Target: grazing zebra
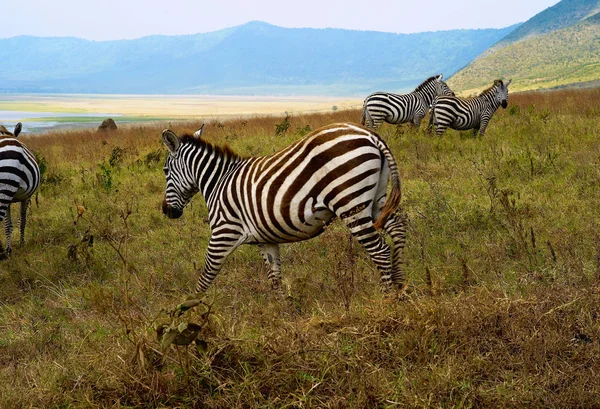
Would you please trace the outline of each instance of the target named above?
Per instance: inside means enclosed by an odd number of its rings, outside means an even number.
[[[299,141],[280,151],[267,156],[242,158],[226,147],[217,147],[201,139],[202,129],[192,136],[186,135],[180,138],[169,129],[162,132],[163,141],[170,152],[165,163],[166,187],[162,210],[169,218],[180,218],[185,206],[197,192],[201,192],[207,202],[211,235],[207,250],[204,269],[197,283],[196,292],[205,292],[221,268],[227,256],[242,244],[253,244],[258,246],[269,269],[269,276],[273,289],[282,294],[279,244],[305,240],[319,235],[336,215],[349,227],[351,232],[365,248],[380,272],[382,286],[388,291],[393,284],[399,288],[403,282],[403,264],[402,255],[405,242],[405,218],[395,212],[400,202],[400,178],[397,165],[388,146],[377,134],[356,124],[337,123],[315,130]],[[381,229],[390,235],[393,242],[392,251],[377,229]],[[386,201],[388,180],[391,176],[391,192]]]
[[[27,208],[31,197],[39,186],[40,178],[40,171],[35,158],[31,151],[16,139],[20,133],[22,125],[18,123],[12,133],[3,128],[1,135],[5,138],[0,139],[0,223],[4,219],[7,244],[6,249],[0,244],[0,259],[6,258],[12,252],[12,224],[10,210],[11,203],[20,202],[20,244],[24,245],[24,234],[26,222]]]
[[[499,106],[506,108],[508,104],[508,87],[512,80],[509,80],[505,83],[499,79],[494,81],[493,85],[487,89],[481,92],[479,96],[467,99],[451,96],[446,96],[436,97],[432,103],[429,127],[431,130],[432,125],[436,125],[436,136],[442,136],[447,127],[457,130],[463,130],[472,129],[475,137],[478,131],[482,137],[492,116]]]
[[[376,131],[383,121],[393,124],[398,124],[411,121],[414,125],[415,129],[419,127],[422,119],[426,114],[432,102],[436,96],[447,95],[454,96],[454,94],[448,86],[442,79],[443,75],[439,75],[430,77],[422,83],[412,92],[407,94],[401,95],[391,93],[379,92],[369,95],[364,102],[361,123]]]

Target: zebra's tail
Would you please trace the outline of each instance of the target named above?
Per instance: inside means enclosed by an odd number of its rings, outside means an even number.
[[[390,169],[391,183],[391,191],[387,197],[379,217],[374,223],[374,227],[378,229],[382,228],[390,215],[396,211],[400,205],[401,197],[401,181],[398,166],[387,144],[380,138],[378,146],[388,162],[388,165]]]
[[[369,127],[373,127],[372,119],[368,111],[367,106],[367,100],[364,101],[361,121],[361,125]],[[369,125],[366,124],[368,123]]]

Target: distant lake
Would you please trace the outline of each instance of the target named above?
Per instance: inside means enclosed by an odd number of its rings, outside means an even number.
[[[23,133],[39,133],[57,129],[88,128],[97,128],[105,118],[117,118],[123,116],[120,114],[94,113],[71,113],[20,111],[4,110],[0,110],[0,124],[5,126],[8,130],[12,131],[18,122],[22,122],[23,126]]]

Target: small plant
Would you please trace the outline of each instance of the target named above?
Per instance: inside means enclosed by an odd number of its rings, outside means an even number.
[[[111,166],[107,166],[104,162],[99,165],[100,171],[96,175],[97,180],[99,184],[107,194],[111,191],[113,186],[113,179],[112,170]]]
[[[291,125],[290,122],[290,116],[286,114],[286,115],[283,121],[275,126],[275,135],[278,136],[283,136],[287,132]]]
[[[302,137],[306,135],[312,131],[312,129],[310,125],[308,124],[303,127],[298,127],[296,131],[296,135]]]
[[[125,153],[126,155],[126,150],[123,148],[117,146],[112,149],[108,162],[111,167],[117,167],[121,165],[124,159]]]

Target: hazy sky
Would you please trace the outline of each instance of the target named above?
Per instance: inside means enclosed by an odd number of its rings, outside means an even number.
[[[337,28],[405,33],[466,28],[502,28],[518,22],[522,22],[558,2],[558,0],[505,0],[501,1],[485,0],[382,0],[300,0],[296,1],[236,0],[65,0],[9,0],[1,2],[2,22],[0,26],[0,39],[21,35],[50,36],[71,36],[95,40],[132,39],[154,34],[174,35],[207,32],[238,25],[254,20],[259,20],[285,27]]]

